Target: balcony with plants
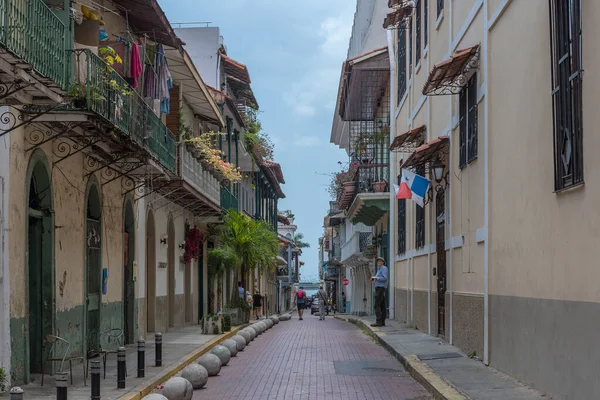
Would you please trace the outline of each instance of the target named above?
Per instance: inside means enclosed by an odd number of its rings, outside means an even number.
[[[40,82],[49,87],[53,87],[59,91],[67,89],[68,85],[68,64],[67,41],[70,31],[69,25],[65,23],[41,0],[0,0],[0,11],[2,18],[0,25],[0,46],[7,50],[9,56],[19,59],[13,72],[23,78],[17,71],[32,75]]]
[[[82,111],[90,113],[96,117],[99,123],[106,126],[106,135],[119,144],[138,151],[145,152],[173,174],[177,173],[177,144],[174,136],[161,119],[136,91],[132,90],[124,78],[116,72],[114,66],[124,61],[109,46],[99,49],[99,56],[88,50],[75,50],[71,53],[74,59],[75,73],[68,91],[71,101],[68,108],[72,111]]]

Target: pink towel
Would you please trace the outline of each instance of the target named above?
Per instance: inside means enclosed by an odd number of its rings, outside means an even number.
[[[138,83],[138,79],[142,73],[142,66],[139,52],[138,45],[134,43],[131,49],[131,59],[130,68],[131,78],[133,78],[133,83],[132,87],[137,89]]]

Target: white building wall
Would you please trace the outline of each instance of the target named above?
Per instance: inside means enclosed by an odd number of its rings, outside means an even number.
[[[220,90],[220,73],[218,51],[222,43],[222,39],[220,35],[220,31],[218,27],[192,27],[188,28],[182,28],[174,29],[176,34],[185,44],[184,48],[190,56],[205,84],[211,86],[216,89]]]
[[[10,147],[9,133],[0,138],[0,368],[3,368],[7,373],[7,377],[10,381],[10,359],[11,357],[9,311],[10,281],[9,268],[8,237],[9,233],[8,228],[9,184],[9,163],[10,159],[9,155]],[[7,107],[0,107],[0,113],[4,112]]]

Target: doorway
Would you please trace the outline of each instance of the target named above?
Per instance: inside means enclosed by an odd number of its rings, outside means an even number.
[[[43,346],[45,336],[54,333],[54,313],[55,307],[53,251],[53,240],[54,222],[52,210],[52,192],[50,174],[43,161],[31,161],[34,163],[28,184],[28,203],[27,250],[28,258],[27,262],[28,270],[29,341],[28,346],[29,352],[28,361],[30,366],[26,370],[25,381],[29,381],[28,373],[41,373],[42,361],[46,356]]]
[[[156,249],[155,223],[153,213],[150,209],[148,213],[146,225],[146,286],[147,328],[147,332],[156,332],[156,323],[155,319],[156,313]]]
[[[445,196],[443,191],[439,191],[436,197],[436,243],[437,265],[437,281],[438,303],[438,335],[445,338],[445,305],[446,283],[446,260],[445,237]]]
[[[86,270],[86,339],[88,352],[96,350],[100,348],[99,338],[100,330],[101,280],[101,264],[102,228],[101,224],[102,212],[99,188],[98,184],[94,182],[88,186],[86,213]]]
[[[198,260],[198,320],[197,318],[198,323],[201,321],[204,315],[203,311],[204,307],[204,244],[200,244],[200,254]],[[227,284],[229,285],[229,278]],[[227,276],[229,277],[229,272]]]
[[[134,343],[135,339],[135,273],[134,269],[135,249],[135,222],[133,206],[132,202],[128,198],[125,202],[123,246],[123,254],[124,258],[123,263],[123,280],[124,284],[123,291],[123,304],[124,338],[126,344]]]
[[[168,283],[168,327],[175,327],[175,232],[173,218],[170,215],[168,222],[168,229],[167,233],[168,239],[168,250],[167,254],[168,258]]]
[[[191,268],[193,260],[191,262],[185,265],[184,282],[184,298],[185,306],[184,304],[185,314],[185,323],[191,323],[192,317],[191,289],[192,279]]]

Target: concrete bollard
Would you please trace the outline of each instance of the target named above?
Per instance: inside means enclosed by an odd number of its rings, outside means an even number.
[[[100,386],[101,372],[101,362],[98,360],[92,360],[91,363],[91,400],[100,400],[101,398]]]
[[[155,366],[158,367],[162,366],[162,335],[160,332],[155,334]]]
[[[18,387],[12,387],[10,391],[10,400],[23,400],[23,396],[24,392],[22,388]]]
[[[119,389],[126,389],[126,349],[123,347],[119,347],[117,354],[117,380],[118,378],[117,387]]]
[[[145,376],[145,340],[144,340],[140,338],[138,341],[137,354],[137,377],[140,378],[144,378]]]
[[[55,380],[57,400],[67,400],[68,377],[67,373],[58,373]]]

